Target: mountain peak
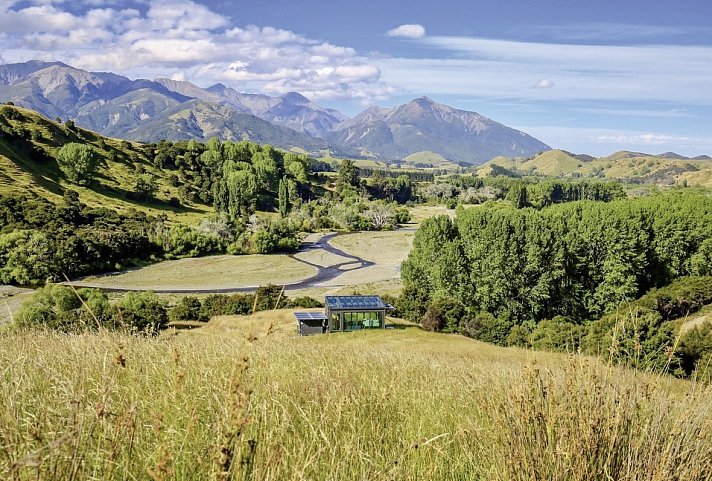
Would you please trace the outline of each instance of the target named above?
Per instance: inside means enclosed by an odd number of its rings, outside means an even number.
[[[419,152],[433,152],[445,158],[470,163],[480,163],[498,155],[524,156],[551,149],[547,145],[520,131],[507,127],[477,113],[453,108],[436,102],[425,96],[414,99],[407,103],[390,109],[381,109],[376,106],[371,106],[351,119],[340,124],[330,137],[338,142],[361,148],[384,158],[403,158]]]
[[[422,104],[427,104],[432,105],[437,104],[434,100],[426,96],[422,96],[411,101],[412,102]]]
[[[281,96],[282,99],[290,103],[299,104],[306,104],[310,103],[310,100],[301,94],[296,92],[289,92]]]

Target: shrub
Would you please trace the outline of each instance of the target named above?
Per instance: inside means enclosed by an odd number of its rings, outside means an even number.
[[[254,296],[250,294],[245,294],[223,295],[215,294],[207,297],[203,300],[199,315],[199,320],[209,320],[212,316],[227,315],[245,315],[251,313],[254,300]]]
[[[708,322],[701,326],[697,326],[685,333],[680,340],[677,352],[682,371],[689,376],[696,372],[698,379],[702,379],[706,381],[712,381],[712,339],[712,323]]]
[[[289,307],[312,308],[324,308],[324,303],[312,297],[306,296],[301,296],[293,299],[289,302]]]
[[[539,323],[530,335],[530,343],[533,348],[537,349],[568,352],[573,352],[577,350],[585,333],[585,327],[575,324],[568,319],[562,316],[557,316],[550,320],[544,320]]]
[[[283,286],[269,284],[267,285],[258,287],[255,293],[256,299],[255,310],[259,311],[275,309],[281,306],[283,307],[287,305],[287,301],[283,293]]]
[[[524,325],[513,325],[507,337],[505,343],[507,346],[526,347],[530,347],[529,338],[531,331]]]
[[[186,296],[181,298],[177,305],[171,308],[168,312],[168,317],[170,321],[177,321],[200,320],[200,314],[202,305],[198,298],[190,296]]]
[[[500,319],[489,313],[485,312],[479,312],[471,319],[465,321],[461,332],[466,336],[482,341],[500,345],[505,345],[512,328],[512,323],[506,320]]]
[[[428,306],[428,307],[425,313],[420,321],[420,324],[425,330],[434,332],[441,331],[445,325],[444,319],[442,314],[436,305],[432,304]]]
[[[106,295],[98,289],[80,289],[75,292],[72,288],[57,284],[49,284],[37,290],[30,299],[25,302],[16,316],[15,325],[19,327],[42,327],[65,332],[76,332],[89,329],[94,329],[100,326],[113,328],[115,317]]]
[[[152,291],[145,292],[130,292],[118,303],[120,318],[123,323],[131,332],[152,335],[156,335],[158,331],[164,328],[168,321],[168,319],[165,303]]]
[[[414,322],[419,322],[425,314],[430,302],[430,297],[427,289],[412,285],[404,287],[403,291],[396,301],[395,307],[402,318]]]

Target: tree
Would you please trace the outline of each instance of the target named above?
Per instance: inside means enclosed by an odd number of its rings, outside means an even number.
[[[57,155],[57,161],[61,170],[69,181],[82,185],[87,183],[97,168],[99,159],[94,149],[89,145],[77,143],[69,143],[62,146]]]
[[[527,189],[527,185],[520,181],[516,181],[511,184],[509,191],[507,195],[507,200],[509,200],[515,208],[523,208],[528,206]]]
[[[338,172],[336,184],[337,189],[345,187],[358,187],[360,184],[359,172],[353,161],[349,159],[343,159]]]
[[[227,211],[233,219],[243,215],[248,215],[254,210],[258,188],[257,187],[257,180],[254,174],[250,171],[240,170],[241,171],[230,172],[227,177],[226,182]]]
[[[137,200],[146,200],[154,195],[158,188],[158,183],[156,177],[149,173],[141,173],[136,176],[134,188],[134,194]]]
[[[286,177],[283,177],[280,181],[279,185],[278,200],[279,212],[281,217],[283,218],[287,217],[290,208],[289,201],[288,183]]]

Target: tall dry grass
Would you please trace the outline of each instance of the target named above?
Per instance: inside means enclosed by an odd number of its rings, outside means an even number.
[[[269,324],[269,312],[256,320],[222,320],[207,330],[151,339],[107,333],[68,336],[44,332],[0,333],[0,478],[12,480],[47,479],[259,480],[703,480],[712,479],[712,390],[702,385],[611,368],[590,359],[497,348],[455,336],[435,335],[412,329],[297,338],[290,321]]]

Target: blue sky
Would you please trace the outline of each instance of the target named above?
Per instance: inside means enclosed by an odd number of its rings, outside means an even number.
[[[278,94],[298,90],[320,104],[353,115],[371,103],[389,107],[423,95],[457,108],[474,111],[523,130],[556,147],[600,156],[624,149],[657,153],[671,150],[690,156],[712,153],[712,2],[700,0],[660,1],[580,1],[568,0],[488,1],[262,0],[225,1],[221,0],[0,0],[0,62],[20,62],[35,58],[62,61],[87,70],[112,71],[132,77],[185,79],[206,87],[218,81],[242,91]]]

